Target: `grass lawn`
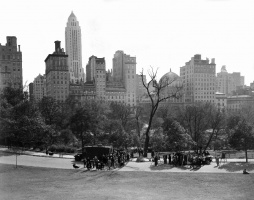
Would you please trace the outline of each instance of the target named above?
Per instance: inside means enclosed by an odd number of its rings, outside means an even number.
[[[237,199],[241,200],[250,199],[254,199],[254,174],[247,175],[227,173],[219,174],[207,173],[176,173],[154,172],[137,172],[101,171],[85,171],[81,169],[66,170],[62,169],[54,169],[18,166],[18,170],[12,165],[6,165],[0,164],[0,199],[65,199],[126,199],[191,199],[228,199],[232,200]]]

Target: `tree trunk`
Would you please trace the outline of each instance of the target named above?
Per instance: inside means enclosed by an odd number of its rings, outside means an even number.
[[[246,162],[247,164],[248,162],[248,160],[247,149],[245,149]]]
[[[146,137],[144,147],[144,157],[148,156],[147,155],[147,153],[149,142],[149,138],[150,140],[149,135],[149,131],[146,132]]]
[[[84,144],[83,133],[81,133],[81,139],[82,151],[82,155],[84,152]]]

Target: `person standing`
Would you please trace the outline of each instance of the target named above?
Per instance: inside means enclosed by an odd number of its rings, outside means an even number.
[[[115,168],[115,159],[113,154],[111,157],[111,164],[112,168]]]
[[[168,164],[171,164],[171,154],[169,154],[168,157]]]
[[[156,167],[158,164],[158,156],[156,155],[154,159],[155,165]]]
[[[86,164],[87,169],[90,170],[91,166],[91,161],[89,157],[87,157]]]
[[[218,155],[215,157],[216,161],[217,167],[219,166],[219,155]]]
[[[108,170],[112,169],[111,168],[111,159],[109,155],[107,161],[108,159],[108,164],[107,162],[108,166]]]

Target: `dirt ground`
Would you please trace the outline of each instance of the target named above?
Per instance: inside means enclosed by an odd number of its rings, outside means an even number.
[[[253,199],[254,195],[254,174],[247,175],[228,173],[179,173],[169,172],[171,173],[160,172],[124,171],[87,171],[83,169],[73,169],[71,170],[33,167],[18,166],[17,170],[13,165],[0,164],[0,199],[52,199],[56,200],[65,199],[127,199],[206,199],[228,199],[232,200],[237,199],[242,200]]]

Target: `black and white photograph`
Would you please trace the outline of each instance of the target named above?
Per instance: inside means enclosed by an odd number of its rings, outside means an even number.
[[[254,0],[52,0],[3,0],[0,4],[0,177],[0,200],[84,200],[221,200],[254,200]]]

